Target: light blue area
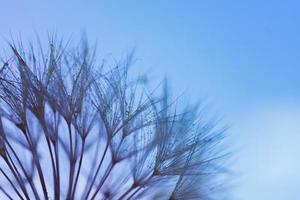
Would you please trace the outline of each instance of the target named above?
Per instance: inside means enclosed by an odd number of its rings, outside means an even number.
[[[231,133],[238,149],[235,167],[242,175],[234,193],[239,199],[260,200],[270,199],[274,200],[291,199],[300,199],[300,176],[299,172],[300,166],[300,61],[300,1],[261,0],[243,1],[224,0],[214,1],[181,1],[177,0],[167,1],[134,1],[130,0],[118,1],[91,1],[87,0],[45,1],[32,1],[0,0],[0,33],[3,38],[8,38],[12,35],[20,34],[24,38],[31,38],[34,29],[39,33],[55,31],[67,37],[71,35],[76,38],[85,30],[90,39],[98,41],[100,52],[105,55],[111,53],[116,56],[123,55],[132,48],[137,48],[138,65],[147,71],[153,79],[158,80],[165,74],[169,77],[175,94],[179,94],[186,90],[191,99],[208,98],[217,108],[227,123],[232,124]]]

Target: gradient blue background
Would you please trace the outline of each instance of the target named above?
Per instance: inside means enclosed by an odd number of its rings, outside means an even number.
[[[32,38],[35,29],[38,33],[56,32],[64,36],[76,38],[85,30],[88,38],[98,41],[100,52],[105,55],[111,53],[117,57],[136,47],[140,67],[149,73],[154,80],[159,80],[165,73],[171,82],[173,93],[181,94],[184,90],[191,100],[203,98],[208,100],[223,118],[223,122],[231,125],[229,143],[235,151],[233,168],[239,176],[232,194],[236,199],[247,200],[295,200],[300,198],[300,78],[300,2],[288,0],[284,1],[268,0],[235,1],[231,0],[183,1],[176,0],[168,1],[135,1],[131,0],[115,1],[68,0],[62,1],[54,0],[50,1],[32,0],[23,1],[9,0],[0,0],[0,36],[5,39],[19,34],[24,38]],[[1,40],[0,45],[3,46],[5,42]]]

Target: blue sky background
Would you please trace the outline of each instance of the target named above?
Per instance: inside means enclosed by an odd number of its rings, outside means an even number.
[[[19,34],[26,39],[32,38],[35,30],[40,33],[54,32],[66,36],[79,37],[84,30],[90,39],[98,41],[100,53],[106,55],[110,53],[117,57],[124,54],[132,48],[136,48],[139,67],[150,74],[151,79],[158,80],[166,74],[170,80],[174,94],[181,94],[184,90],[191,100],[202,98],[208,99],[223,118],[223,122],[231,125],[230,134],[230,142],[236,150],[234,168],[239,174],[237,186],[233,191],[235,198],[243,200],[263,200],[267,199],[278,200],[292,200],[300,198],[300,80],[300,1],[263,0],[239,1],[228,0],[192,1],[166,0],[138,1],[128,0],[124,1],[82,0],[49,1],[27,0],[0,0],[0,37],[5,38]],[[5,42],[1,38],[0,45],[3,46]]]

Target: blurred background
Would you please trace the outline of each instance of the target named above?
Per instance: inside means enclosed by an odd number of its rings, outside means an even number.
[[[300,20],[300,1],[258,0],[247,1],[221,0],[199,1],[195,0],[185,1],[174,0],[170,1],[138,1],[128,0],[124,1],[84,0],[47,1],[29,0],[0,0],[0,46],[4,47],[10,38],[35,39],[35,33],[44,34],[56,32],[66,38],[78,39],[85,34],[90,41],[97,41],[100,55],[120,58],[133,49],[136,49],[137,67],[142,72],[146,72],[152,80],[158,82],[165,76],[169,78],[174,96],[185,94],[190,101],[204,100],[208,102],[213,113],[222,118],[222,123],[229,125],[228,138],[229,145],[234,154],[231,168],[234,170],[236,176],[232,190],[234,199],[254,200],[292,200],[300,198],[300,78]]]

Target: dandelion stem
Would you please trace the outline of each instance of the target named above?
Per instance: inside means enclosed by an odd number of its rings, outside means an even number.
[[[7,174],[6,174],[2,168],[0,168],[1,173],[2,173],[9,182],[11,185],[13,189],[19,197],[20,199],[24,200],[24,199],[20,193],[19,193],[14,184],[10,179]]]
[[[106,155],[109,145],[109,141],[107,141],[106,144],[105,148],[100,161],[97,167],[96,172],[91,182],[88,190],[85,196],[85,199],[87,199],[90,193],[92,188],[94,185],[94,183],[101,167],[105,157],[106,157]]]
[[[79,161],[78,168],[76,175],[73,189],[71,197],[72,197],[73,200],[74,198],[74,197],[76,190],[77,185],[80,172],[82,164],[83,157],[84,153],[85,144],[85,140],[82,140],[81,152]]]

